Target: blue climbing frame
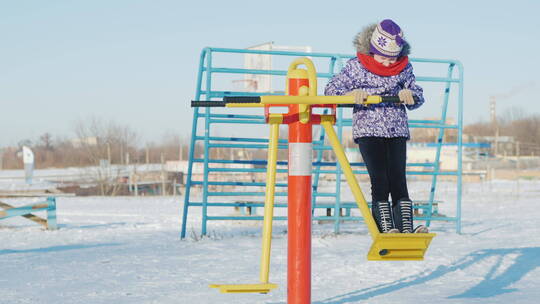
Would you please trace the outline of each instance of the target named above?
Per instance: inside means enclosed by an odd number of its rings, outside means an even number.
[[[218,216],[209,214],[209,209],[223,207],[252,208],[264,206],[264,181],[236,181],[232,180],[222,181],[210,177],[217,174],[238,173],[237,176],[242,176],[246,173],[266,173],[266,159],[240,160],[225,159],[217,157],[211,158],[212,148],[243,149],[267,149],[268,143],[267,137],[262,138],[234,137],[211,135],[211,126],[219,124],[266,124],[260,108],[256,109],[256,114],[235,114],[231,108],[226,114],[217,113],[215,109],[208,108],[194,108],[186,185],[182,218],[181,238],[185,238],[190,207],[201,207],[202,217],[200,234],[206,236],[208,221],[221,220],[262,220],[263,216]],[[418,220],[426,221],[428,225],[433,221],[454,221],[457,234],[461,232],[462,160],[463,86],[463,67],[459,61],[447,60],[411,58],[410,62],[443,65],[448,66],[444,77],[416,76],[418,83],[441,83],[444,87],[440,120],[409,120],[409,128],[428,128],[438,130],[437,137],[434,143],[436,151],[434,160],[423,163],[407,163],[407,175],[432,176],[428,199],[421,201],[415,201],[416,216]],[[317,75],[319,79],[328,79],[341,70],[345,61],[353,57],[352,55],[325,53],[315,53],[218,48],[205,48],[201,53],[194,100],[208,100],[221,99],[226,96],[243,96],[276,95],[284,93],[260,93],[217,90],[217,81],[211,77],[215,74],[251,74],[286,76],[287,70],[216,67],[212,64],[214,56],[255,54],[266,55],[291,61],[297,57],[308,56],[315,60],[327,61],[327,72],[321,72],[321,65],[316,63],[318,71]],[[350,210],[356,208],[355,202],[342,200],[341,186],[342,182],[340,165],[336,162],[323,161],[323,151],[332,149],[324,143],[325,135],[322,127],[319,137],[313,144],[316,155],[313,164],[313,208],[333,209],[333,215],[321,216],[313,215],[313,220],[333,221],[335,233],[339,233],[341,221],[362,220],[357,216],[352,216]],[[438,204],[443,201],[435,201],[438,176],[454,176],[456,183],[455,215],[451,216],[438,214]],[[440,169],[440,161],[445,131],[450,129],[457,130],[457,169],[452,171]],[[456,107],[457,122],[452,124],[446,123],[450,97],[450,89],[457,86]],[[338,108],[337,113],[336,132],[341,140],[346,127],[351,127],[352,119],[344,117],[343,108]],[[320,186],[321,174],[334,175],[335,184],[334,191],[323,192]],[[276,197],[286,197],[286,182],[277,182],[277,188]],[[363,163],[351,162],[355,174],[367,174]],[[202,163],[202,179],[194,180],[194,167],[195,163]],[[278,161],[278,173],[287,173],[287,161]],[[192,197],[193,187],[202,187],[202,192],[197,202]],[[279,149],[287,149],[287,140],[279,139]],[[233,201],[230,197],[249,197],[249,201]],[[198,147],[203,149],[202,157],[195,157],[195,150]],[[317,202],[317,198],[328,198],[335,202]],[[288,206],[285,202],[275,204],[276,208]],[[203,120],[201,128],[202,134],[198,134],[199,120]],[[274,220],[286,220],[286,216],[275,216]],[[251,187],[257,187],[259,191],[245,191]],[[229,191],[220,190],[219,186],[233,189]],[[247,168],[238,165],[253,165]],[[339,214],[345,209],[346,214]]]

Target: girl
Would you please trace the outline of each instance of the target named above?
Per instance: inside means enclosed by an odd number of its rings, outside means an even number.
[[[370,25],[357,34],[353,41],[357,51],[357,57],[350,59],[340,73],[335,75],[325,87],[325,95],[353,95],[356,103],[353,112],[353,138],[358,145],[370,177],[372,197],[372,214],[381,233],[428,233],[427,227],[421,225],[413,228],[413,206],[408,194],[406,179],[406,142],[410,137],[406,109],[411,110],[418,108],[424,103],[423,90],[415,82],[412,65],[408,62],[409,44],[404,40],[402,29],[392,20],[386,19],[377,24]],[[364,103],[368,95],[399,96],[401,104],[387,103],[368,105]],[[388,199],[390,193],[391,203]]]

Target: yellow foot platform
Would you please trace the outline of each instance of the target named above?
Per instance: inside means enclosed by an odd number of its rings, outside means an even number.
[[[375,260],[379,261],[384,260],[392,261],[403,260],[424,260],[424,255],[432,239],[437,234],[431,233],[413,233],[409,234],[397,233],[384,233],[386,234],[379,233],[377,236],[368,253],[368,260]]]
[[[268,293],[273,289],[277,288],[277,284],[267,283],[260,283],[256,284],[211,284],[210,287],[219,289],[221,293]]]

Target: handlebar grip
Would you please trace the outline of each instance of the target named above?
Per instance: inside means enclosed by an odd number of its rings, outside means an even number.
[[[397,103],[401,103],[401,102],[398,96],[381,96],[381,102]],[[354,104],[338,104],[337,107],[346,108],[354,107],[356,105]],[[416,103],[417,102],[419,101],[419,98],[415,96],[413,97]]]
[[[398,96],[382,96],[382,102],[386,102],[399,103],[401,102]],[[417,102],[419,101],[419,98],[417,96],[413,96],[414,101]]]
[[[222,101],[196,101],[192,100],[191,103],[191,107],[225,107],[226,105],[226,103]]]
[[[398,96],[382,96],[381,99],[382,97],[382,102],[384,102],[399,103],[400,101],[400,100]]]
[[[261,100],[260,96],[227,96],[223,97],[223,102],[228,103],[259,103],[262,101]]]

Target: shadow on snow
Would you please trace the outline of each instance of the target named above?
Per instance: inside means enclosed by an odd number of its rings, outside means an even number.
[[[118,243],[106,243],[102,244],[98,244],[86,245],[82,244],[74,245],[68,245],[54,246],[42,248],[25,249],[21,250],[16,250],[8,249],[0,250],[0,255],[13,254],[36,253],[58,252],[59,251],[76,250],[94,248],[103,247],[116,246],[121,245]]]
[[[320,304],[330,304],[347,303],[367,299],[425,283],[456,271],[462,270],[485,259],[496,257],[497,261],[487,273],[482,281],[475,286],[459,294],[447,297],[450,299],[455,298],[486,298],[516,291],[517,289],[507,287],[518,281],[529,272],[540,266],[540,247],[526,247],[524,248],[494,249],[481,250],[470,254],[462,259],[448,266],[440,266],[430,273],[424,273],[404,278],[391,283],[383,284],[378,286],[362,289],[323,300],[314,302]],[[495,275],[500,267],[505,256],[518,254],[511,265],[498,275]]]

